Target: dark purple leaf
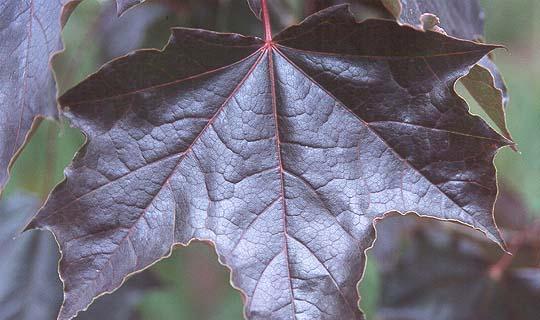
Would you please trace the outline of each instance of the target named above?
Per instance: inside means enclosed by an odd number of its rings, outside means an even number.
[[[29,135],[37,117],[57,117],[56,89],[52,71],[50,67],[50,58],[56,52],[62,49],[61,37],[61,29],[69,14],[80,1],[56,0],[3,0],[0,4],[0,155],[0,192],[8,180],[11,161],[21,149]]]
[[[154,1],[145,6],[135,8],[120,17],[117,17],[115,8],[112,2],[102,8],[99,19],[99,31],[96,36],[102,49],[103,60],[108,61],[116,57],[123,55],[140,48],[147,34],[146,32],[150,26],[170,13],[165,6],[158,2]]]
[[[163,50],[142,50],[111,62],[60,98],[67,117],[87,134],[88,141],[66,172],[66,180],[58,186],[30,226],[54,231],[64,254],[60,267],[65,286],[65,301],[59,319],[70,319],[89,305],[94,297],[116,289],[127,275],[135,273],[168,255],[173,246],[199,239],[214,243],[221,261],[233,270],[232,282],[246,297],[245,315],[251,319],[325,318],[330,319],[362,319],[356,286],[361,276],[365,260],[364,250],[374,241],[373,221],[392,211],[409,212],[462,222],[483,231],[491,240],[502,242],[490,212],[497,192],[493,159],[498,148],[509,143],[479,118],[469,115],[467,105],[453,90],[453,83],[494,47],[451,38],[435,32],[423,32],[380,19],[357,23],[345,6],[336,6],[315,14],[297,26],[285,30],[268,43],[257,38],[192,29],[174,29],[169,45]]]
[[[222,7],[218,1],[212,0],[205,0],[192,3],[190,1],[158,0],[149,2],[142,6],[138,6],[117,17],[116,4],[112,2],[102,6],[100,14],[96,24],[99,31],[92,35],[94,40],[99,42],[102,53],[100,57],[101,64],[140,48],[144,45],[148,47],[162,47],[168,38],[170,28],[182,24],[191,27],[198,28],[207,27],[211,28],[216,27],[219,12],[231,10],[231,7]]]
[[[537,320],[540,313],[540,267],[539,263],[540,239],[537,228],[529,231],[535,236],[522,239],[519,247],[513,256],[505,256],[494,244],[470,234],[469,230],[461,228],[446,228],[442,224],[424,219],[416,219],[415,231],[411,234],[409,229],[406,233],[394,232],[394,246],[400,250],[394,250],[396,262],[383,269],[381,274],[382,292],[377,320],[468,320],[479,319],[502,320]],[[382,230],[388,226],[385,220],[377,229]],[[392,218],[392,224],[398,224],[400,219]],[[378,242],[373,250],[379,251]],[[522,236],[518,234],[514,238]]]
[[[512,271],[512,275],[515,280],[523,285],[527,288],[527,292],[534,295],[532,296],[540,298],[540,266],[536,266],[536,268],[523,268],[517,269]],[[517,300],[513,300],[520,304],[524,302]],[[537,303],[536,301],[532,304]]]
[[[439,20],[441,28],[448,34],[463,39],[482,42],[484,34],[484,13],[478,0],[380,0],[396,18],[399,22],[421,28],[423,27],[422,17],[426,14],[434,14]],[[506,138],[511,139],[511,135],[507,128],[505,110],[508,99],[507,88],[498,69],[491,59],[486,56],[480,60],[477,64],[461,81],[470,93]]]
[[[482,39],[484,34],[484,14],[478,0],[456,0],[452,1],[440,0],[380,0],[400,22],[416,26],[422,27],[421,16],[426,13],[431,13],[436,15],[440,20],[441,26],[448,34],[462,39],[475,40]]]
[[[62,287],[57,274],[57,264],[59,257],[56,244],[51,234],[47,232],[33,232],[21,235],[19,233],[40,204],[37,198],[20,194],[14,194],[3,200],[0,207],[0,320],[21,320],[54,319],[60,307],[62,300]]]

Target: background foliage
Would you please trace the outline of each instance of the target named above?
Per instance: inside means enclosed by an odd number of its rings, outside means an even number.
[[[64,35],[67,50],[55,59],[55,68],[62,93],[110,59],[139,47],[163,47],[169,35],[168,26],[190,26],[225,31],[260,34],[261,30],[243,1],[170,1],[172,10],[155,5],[135,8],[116,21],[112,0],[86,0],[76,10],[65,28]],[[516,194],[531,214],[540,218],[540,154],[540,114],[538,82],[540,75],[540,2],[533,0],[482,0],[486,12],[486,42],[504,44],[509,49],[495,51],[496,61],[504,76],[510,91],[510,101],[507,112],[509,127],[519,148],[520,154],[505,148],[496,159],[500,187]],[[239,293],[229,286],[227,269],[219,265],[213,249],[205,244],[195,243],[189,247],[176,250],[171,258],[158,263],[148,271],[159,284],[146,291],[139,300],[137,316],[142,319],[240,319],[242,314],[242,301]],[[18,191],[26,191],[37,195],[43,200],[56,183],[63,178],[63,170],[84,140],[80,132],[63,124],[59,126],[49,121],[44,121],[15,164],[4,198]],[[377,309],[377,299],[380,289],[379,269],[375,260],[370,256],[366,275],[361,285],[362,305],[370,320]],[[299,0],[288,0],[291,11],[280,17],[279,23],[288,24],[303,15]],[[480,113],[479,108],[470,102],[473,112]],[[141,22],[142,12],[146,18]]]

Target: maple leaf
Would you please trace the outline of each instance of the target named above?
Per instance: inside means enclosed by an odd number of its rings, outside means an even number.
[[[58,319],[69,319],[88,306],[94,298],[119,287],[127,275],[142,270],[170,254],[172,246],[198,239],[214,243],[221,262],[232,269],[232,283],[246,296],[245,315],[251,319],[288,319],[292,318],[361,319],[356,286],[363,272],[366,250],[375,239],[373,222],[390,211],[413,212],[442,219],[459,221],[481,230],[492,240],[502,243],[491,210],[497,192],[493,159],[497,149],[509,143],[478,117],[470,115],[466,104],[453,90],[453,84],[494,47],[460,40],[434,32],[423,32],[385,20],[369,20],[358,24],[345,6],[335,6],[317,13],[271,38],[268,14],[263,10],[266,39],[183,28],[173,29],[169,44],[162,50],[141,50],[113,61],[61,97],[60,102],[72,124],[84,131],[89,139],[66,172],[66,180],[58,185],[28,228],[47,228],[55,234],[63,253],[59,268],[65,285],[65,300]]]
[[[380,0],[399,22],[422,28],[429,26],[429,14],[435,14],[441,29],[437,26],[432,26],[439,30],[459,38],[476,41],[482,41],[484,34],[484,13],[478,0],[460,0],[456,1],[436,0]],[[462,78],[461,82],[506,138],[512,140],[511,135],[507,127],[506,121],[505,108],[509,100],[506,85],[498,69],[490,57],[485,56],[473,67],[469,74]]]
[[[61,29],[67,18],[79,1],[21,0],[4,0],[0,5],[0,139],[0,192],[8,179],[11,161],[18,153],[24,144],[34,125],[34,121],[38,116],[47,117],[57,117],[56,88],[52,72],[49,63],[51,56],[62,48],[61,37]]]

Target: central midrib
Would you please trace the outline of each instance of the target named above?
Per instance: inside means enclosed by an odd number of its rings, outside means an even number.
[[[274,66],[273,55],[273,46],[269,46],[267,50],[269,79],[270,83],[271,91],[272,109],[275,123],[274,126],[276,150],[276,154],[278,162],[278,167],[279,171],[281,188],[282,210],[283,233],[284,235],[283,250],[286,261],[287,274],[289,285],[292,313],[293,318],[296,318],[296,314],[295,301],[292,283],[290,268],[287,224],[288,226],[286,199],[284,177],[284,171],[282,159],[281,144],[279,134],[279,114],[277,108],[276,83]]]

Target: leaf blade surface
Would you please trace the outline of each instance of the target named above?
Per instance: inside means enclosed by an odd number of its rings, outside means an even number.
[[[251,319],[284,319],[297,318],[362,319],[356,288],[365,262],[364,252],[374,240],[373,220],[381,218],[389,211],[414,212],[469,224],[501,243],[491,212],[496,190],[493,156],[498,148],[509,143],[478,118],[470,115],[464,102],[453,92],[453,83],[494,47],[453,39],[434,32],[422,32],[387,21],[356,22],[345,6],[337,6],[315,14],[297,26],[285,30],[268,45],[256,38],[191,29],[175,29],[165,51],[142,50],[111,62],[61,98],[61,102],[73,124],[87,133],[88,141],[66,173],[67,179],[57,187],[30,227],[52,229],[63,248],[61,270],[67,295],[59,318],[69,319],[88,306],[94,297],[117,288],[126,276],[146,268],[170,253],[171,246],[197,239],[214,242],[221,261],[232,269],[232,282],[246,297],[245,315]]]

